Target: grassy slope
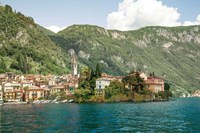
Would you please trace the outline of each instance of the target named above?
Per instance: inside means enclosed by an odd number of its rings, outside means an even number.
[[[7,13],[5,12],[5,8],[0,6],[0,42],[1,46],[0,53],[0,58],[5,60],[6,65],[7,69],[6,71],[15,71],[21,73],[20,70],[14,69],[16,68],[11,68],[11,64],[14,62],[18,63],[17,62],[17,58],[19,54],[26,54],[28,57],[29,62],[32,66],[31,73],[40,73],[46,74],[50,73],[55,74],[60,74],[69,71],[69,56],[63,53],[61,48],[51,41],[48,36],[44,34],[40,27],[37,26],[31,18],[27,17],[26,17],[20,13],[17,13],[13,12]]]
[[[199,66],[200,68],[199,55],[200,44],[194,39],[200,34],[200,26],[182,27],[167,28],[165,27],[148,27],[144,28],[134,31],[130,31],[124,32],[113,30],[106,30],[100,27],[87,25],[74,25],[58,33],[59,36],[51,36],[52,40],[56,42],[68,52],[69,49],[74,49],[79,56],[79,61],[94,68],[97,63],[102,62],[101,65],[104,71],[111,74],[117,75],[121,75],[134,69],[141,70],[147,72],[155,72],[156,75],[161,76],[165,76],[165,79],[171,83],[174,91],[176,90],[176,93],[193,90],[197,88],[200,84],[199,79],[200,75]],[[90,55],[89,59],[79,53],[82,51],[86,55]],[[171,46],[167,48],[164,48],[167,44],[171,44]],[[186,40],[191,37],[193,38],[188,41]]]

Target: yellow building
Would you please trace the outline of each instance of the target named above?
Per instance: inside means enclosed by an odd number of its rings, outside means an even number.
[[[50,89],[50,93],[51,95],[59,92],[66,92],[67,88],[64,86],[55,86],[57,87],[53,87]]]
[[[15,82],[8,82],[3,85],[4,89],[4,94],[5,100],[10,102],[13,101],[22,101],[23,95],[23,90],[21,89],[21,85],[19,83]]]
[[[161,91],[164,91],[164,79],[163,79],[159,77],[148,77],[146,81],[145,81],[147,85],[149,91],[150,90],[152,92],[157,93]]]
[[[45,94],[43,93],[45,93],[44,90],[45,92],[44,88],[40,88],[36,86],[33,86],[29,87],[29,88],[25,90],[25,101],[34,100],[32,101],[39,99],[39,98],[43,98]]]

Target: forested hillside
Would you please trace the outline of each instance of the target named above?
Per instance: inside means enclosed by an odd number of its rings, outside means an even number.
[[[68,55],[63,52],[62,49],[52,42],[48,36],[51,32],[44,33],[45,30],[36,24],[34,22],[33,18],[25,16],[19,12],[14,12],[10,6],[6,6],[4,7],[0,6],[0,72],[13,71],[17,73],[28,73],[59,74],[65,73],[69,71],[70,65],[70,61]]]
[[[14,12],[10,6],[0,7],[0,73],[11,71],[18,73],[31,73],[54,74],[62,74],[70,71],[70,59],[69,55],[75,52],[78,58],[79,65],[86,65],[93,68],[99,63],[102,71],[112,75],[124,75],[133,70],[146,72],[146,74],[153,73],[157,76],[165,78],[166,82],[170,83],[174,92],[179,95],[190,92],[200,87],[200,63],[199,59],[200,55],[200,26],[176,27],[146,27],[138,30],[125,32],[114,30],[107,30],[98,26],[86,25],[73,25],[56,34],[38,25],[34,22],[33,18],[25,16],[19,12]]]
[[[199,58],[200,56],[200,26],[178,27],[148,27],[133,31],[129,31],[125,32],[113,30],[107,30],[103,28],[95,26],[87,25],[74,25],[60,32],[59,32],[57,36],[51,36],[52,40],[57,43],[63,48],[64,48],[66,53],[74,50],[78,56],[80,62],[89,66],[95,67],[96,63],[101,63],[101,67],[104,72],[115,75],[122,75],[132,70],[142,71],[148,74],[154,72],[158,76],[162,77],[166,79],[166,81],[170,82],[174,91],[178,94],[183,92],[186,93],[198,88],[200,85],[200,70],[199,72],[200,64]]]

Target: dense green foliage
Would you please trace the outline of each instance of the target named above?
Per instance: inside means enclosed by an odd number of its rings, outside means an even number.
[[[0,73],[3,73],[7,71],[13,71],[19,73],[36,73],[49,74],[47,73],[55,74],[59,74],[66,73],[69,69],[69,56],[63,52],[61,48],[51,41],[48,36],[50,32],[43,33],[45,30],[35,24],[33,18],[25,16],[19,12],[14,12],[10,6],[6,5],[5,7],[0,6],[0,54],[1,64],[4,63],[0,67]]]
[[[114,30],[107,30],[98,26],[84,25],[77,25],[71,26],[62,31],[57,34],[55,34],[36,24],[34,22],[33,18],[25,16],[19,12],[13,11],[11,7],[6,5],[5,7],[0,6],[0,69],[0,73],[3,73],[7,71],[13,71],[19,73],[41,73],[46,74],[50,73],[61,74],[69,71],[70,65],[69,54],[68,56],[69,50],[73,49],[78,56],[79,63],[89,66],[93,69],[95,69],[95,65],[99,63],[103,72],[114,75],[123,75],[130,72],[133,68],[137,71],[151,72],[154,71],[157,76],[163,77],[170,83],[172,92],[181,96],[184,93],[192,92],[200,86],[200,73],[199,69],[200,65],[199,59],[200,53],[200,26],[176,27],[146,27],[138,30],[125,32]],[[25,62],[24,67],[19,61]],[[23,55],[19,59],[20,53]]]
[[[75,97],[76,102],[82,103],[80,102],[86,102],[90,99],[92,95],[90,94],[92,93],[91,90],[87,89],[79,88],[81,89],[78,89],[76,90],[74,95]]]
[[[57,43],[68,52],[69,49],[74,49],[78,56],[80,62],[93,68],[95,68],[95,64],[100,63],[103,72],[114,75],[123,75],[129,72],[134,69],[137,71],[150,72],[154,72],[158,76],[163,77],[171,84],[172,90],[175,94],[182,95],[182,93],[187,93],[198,88],[200,85],[199,76],[200,78],[200,73],[199,69],[200,65],[199,59],[200,53],[199,48],[200,50],[200,26],[178,27],[148,27],[133,31],[129,31],[125,32],[113,30],[107,30],[103,28],[95,26],[87,25],[75,25],[70,27],[69,27],[64,30],[59,32],[57,36],[51,36],[52,40]]]
[[[101,70],[99,64],[96,65],[96,69],[95,72],[92,68],[86,67],[82,68],[80,73],[79,84],[78,88],[75,92],[76,101],[80,102],[84,102],[85,100],[89,100],[94,94],[94,90],[96,86],[96,79],[101,77]]]
[[[159,92],[156,94],[155,95],[156,99],[159,99],[157,100],[162,99],[167,99],[168,100],[171,96],[172,98],[172,93],[170,89],[171,88],[169,83],[165,82],[164,85],[164,92]]]
[[[130,88],[131,90],[136,92],[140,94],[146,93],[147,89],[146,91],[146,85],[144,80],[140,77],[140,73],[138,72],[134,72],[132,73],[131,73],[123,78],[122,81],[123,84],[126,85],[130,86]]]
[[[88,67],[86,67],[82,69],[80,74],[79,83],[79,89],[85,89],[92,90],[95,88],[92,88],[91,81],[93,77],[92,78],[93,74],[92,72],[94,72]]]
[[[112,80],[114,81],[111,81],[110,85],[105,88],[105,98],[108,99],[112,99],[112,98],[120,95],[120,96],[124,95],[124,96],[128,97],[130,93],[130,90],[129,90],[125,88],[123,83],[122,83],[117,80]]]

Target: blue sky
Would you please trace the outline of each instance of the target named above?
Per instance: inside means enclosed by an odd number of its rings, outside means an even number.
[[[180,12],[181,16],[180,20],[181,22],[188,21],[195,21],[197,15],[200,14],[200,7],[199,9],[200,4],[200,0],[162,0],[163,3],[171,7],[173,7],[178,8],[178,12]]]
[[[124,30],[130,30],[140,28],[145,26],[154,25],[175,26],[180,25],[185,25],[199,24],[200,20],[198,22],[197,17],[200,13],[200,0],[2,0],[1,2],[3,5],[7,4],[12,6],[15,10],[19,11],[27,16],[30,16],[34,18],[35,22],[45,27],[54,26],[60,27],[60,28],[74,24],[89,24],[98,25],[106,28]],[[152,8],[158,8],[158,10],[150,9],[145,12],[140,10],[142,8]],[[136,15],[132,12],[135,12],[143,15]],[[122,10],[118,8],[120,2]],[[145,18],[152,18],[151,22]],[[170,19],[163,20],[165,16]],[[157,2],[162,1],[162,5]],[[190,21],[186,24],[183,24],[186,22],[184,21]],[[148,4],[148,2],[154,3],[155,4]],[[149,7],[145,6],[149,5]]]

